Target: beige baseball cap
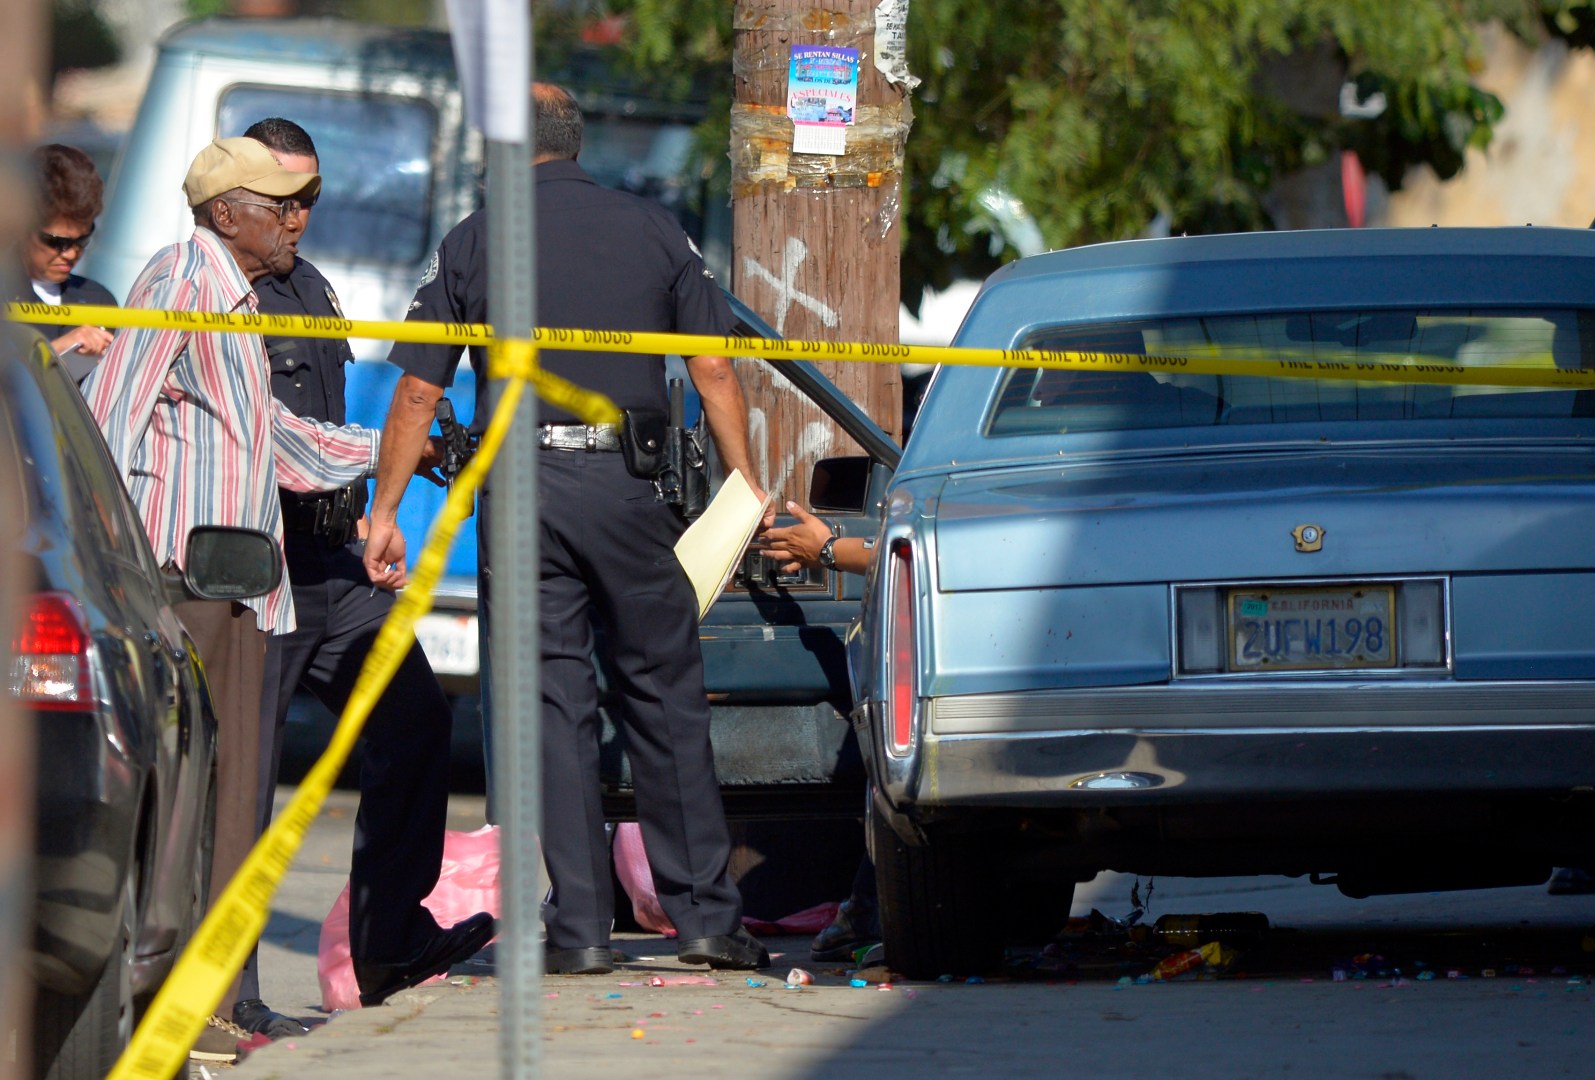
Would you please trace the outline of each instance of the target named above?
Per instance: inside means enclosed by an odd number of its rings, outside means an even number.
[[[183,182],[183,189],[190,207],[196,207],[232,189],[243,188],[260,194],[281,198],[297,195],[313,196],[319,193],[321,182],[319,174],[290,171],[279,164],[265,145],[254,139],[243,136],[214,140],[196,156]]]

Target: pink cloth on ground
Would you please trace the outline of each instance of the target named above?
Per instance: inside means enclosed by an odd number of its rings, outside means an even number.
[[[618,879],[631,901],[636,922],[645,929],[673,937],[676,931],[658,901],[639,825],[633,821],[617,825],[613,846],[613,856]],[[773,934],[816,934],[834,920],[840,903],[834,901],[822,903],[784,917],[772,920],[744,915],[743,923],[752,933]]]
[[[483,910],[499,916],[499,830],[490,824],[474,832],[446,831],[443,861],[437,886],[423,903],[442,927],[449,927]],[[349,888],[346,884],[322,925],[318,950],[318,974],[324,1010],[360,1008],[358,988],[352,967],[348,921],[349,913]],[[441,981],[441,974],[426,982]]]

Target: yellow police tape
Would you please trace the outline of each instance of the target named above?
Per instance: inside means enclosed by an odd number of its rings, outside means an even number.
[[[1413,357],[1360,355],[1345,358],[1275,359],[1265,350],[1215,346],[1207,355],[1152,356],[1064,350],[1032,350],[804,341],[723,336],[539,328],[532,337],[540,348],[582,351],[693,355],[757,356],[772,359],[1040,368],[1044,369],[1173,372],[1204,375],[1259,376],[1502,387],[1595,389],[1595,370],[1557,368],[1549,355],[1519,356],[1516,366],[1470,367]],[[427,344],[486,345],[493,341],[492,329],[485,324],[368,321],[308,316],[159,311],[98,306],[28,303],[8,305],[7,316],[15,321],[69,325],[257,333],[334,338],[367,338]],[[539,389],[555,376],[540,371],[533,379]]]
[[[1534,362],[1508,367],[1473,368],[1396,356],[1339,360],[1275,359],[1263,350],[1214,349],[1209,356],[1150,356],[1062,350],[1025,350],[802,341],[722,336],[540,328],[531,341],[497,341],[487,325],[230,313],[160,311],[107,306],[12,303],[5,316],[19,322],[201,332],[241,332],[327,338],[368,338],[416,343],[490,347],[489,377],[509,380],[477,453],[455,483],[406,588],[383,626],[326,751],[308,773],[286,810],[266,831],[178,961],[107,1080],[166,1080],[181,1068],[191,1046],[265,927],[270,901],[351,750],[363,724],[413,641],[414,622],[427,612],[448,551],[505,436],[525,382],[531,382],[541,396],[591,423],[616,422],[620,413],[608,399],[541,370],[537,349],[661,354],[757,356],[775,360],[849,361],[1310,378],[1464,385],[1570,388],[1595,388],[1595,371],[1556,368],[1549,355],[1517,358]]]
[[[471,513],[474,498],[509,430],[524,384],[519,377],[509,381],[476,454],[457,478],[416,565],[414,575],[380,630],[328,746],[301,783],[289,805],[261,837],[181,955],[107,1080],[168,1080],[184,1068],[189,1051],[265,927],[271,901],[374,706],[414,642],[414,623],[431,608],[432,595],[460,526]],[[506,343],[493,351],[510,348],[516,353],[500,362],[523,370],[535,366],[534,349],[525,343]],[[591,394],[611,411],[614,404]]]

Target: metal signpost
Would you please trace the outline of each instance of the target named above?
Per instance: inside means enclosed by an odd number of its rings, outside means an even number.
[[[529,390],[520,396],[515,421],[490,477],[492,507],[489,541],[493,616],[489,672],[494,761],[498,763],[494,793],[501,829],[501,933],[495,956],[501,996],[500,1031],[502,1074],[507,1080],[523,1080],[541,1073],[541,982],[543,966],[540,913],[541,753],[538,538],[535,430],[536,398]],[[497,340],[528,340],[535,322],[535,253],[530,93],[534,32],[526,0],[465,1],[449,4],[462,84],[487,140],[489,235],[489,319]],[[503,378],[490,384],[490,408],[501,399]]]

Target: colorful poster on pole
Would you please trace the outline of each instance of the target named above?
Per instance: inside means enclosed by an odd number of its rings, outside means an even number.
[[[853,124],[858,97],[859,51],[854,47],[795,45],[791,47],[788,89],[788,114],[794,124],[793,152],[838,155],[845,153],[847,126]]]

